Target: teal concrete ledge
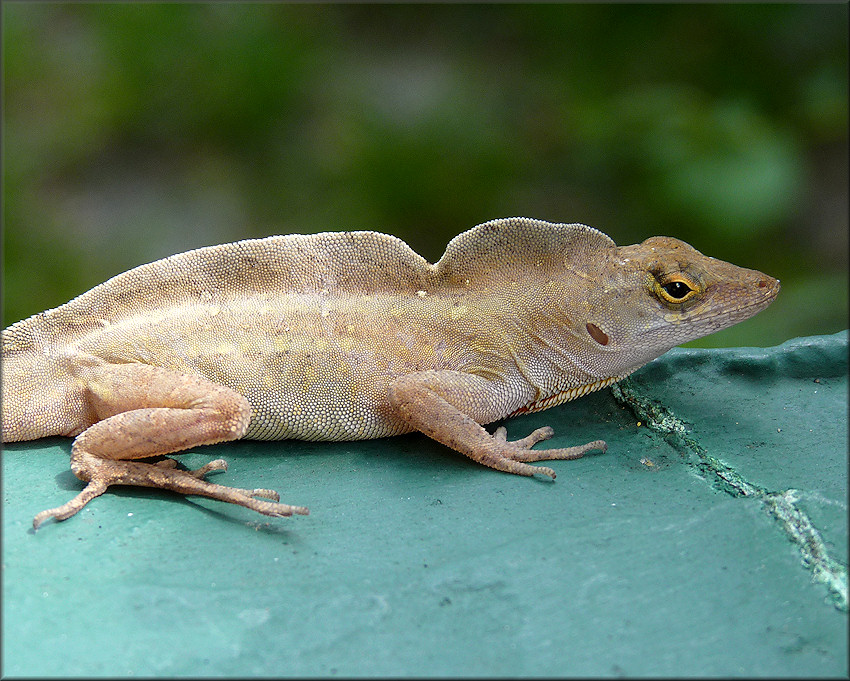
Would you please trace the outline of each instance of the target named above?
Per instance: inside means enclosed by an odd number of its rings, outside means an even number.
[[[653,399],[651,389],[654,373],[649,369],[635,379],[628,379],[611,388],[615,399],[626,405],[653,430],[661,434],[668,443],[715,488],[728,494],[759,499],[765,512],[775,519],[787,537],[799,550],[802,564],[811,571],[813,580],[824,585],[836,608],[846,613],[848,608],[847,565],[832,556],[828,545],[801,503],[804,492],[793,488],[772,490],[751,482],[737,470],[711,454],[709,450],[724,452],[722,433],[706,433],[705,444],[691,433],[691,428],[662,403]],[[775,352],[758,349],[738,352],[728,363],[725,370],[769,381],[774,375],[808,377],[826,367],[834,367],[847,374],[847,344],[832,342],[846,336],[845,332],[834,337],[796,339],[781,346],[784,352]],[[713,362],[717,351],[695,350],[681,350],[668,364],[669,369],[680,370]],[[822,439],[831,431],[809,429],[811,445],[846,446],[846,439],[831,444]],[[813,378],[813,397],[827,378]],[[838,546],[839,555],[846,561],[847,548],[845,527],[845,541]],[[832,505],[846,513],[846,505],[833,498]],[[839,493],[846,488],[846,475],[842,486],[831,491]],[[769,418],[771,410],[761,408],[760,414]],[[729,399],[724,396],[720,400],[730,407]],[[774,414],[777,422],[782,420],[782,414]]]
[[[484,468],[418,435],[359,443],[241,442],[194,450],[178,458],[190,468],[222,456],[231,469],[213,478],[227,485],[276,488],[285,502],[310,506],[311,516],[272,520],[219,502],[135,488],[111,490],[66,522],[30,529],[34,513],[67,501],[82,485],[68,470],[69,440],[59,438],[5,446],[3,454],[3,675],[8,676],[485,676],[746,676],[847,677],[847,568],[848,333],[802,339],[769,349],[673,350],[616,387],[546,411],[506,422],[511,439],[548,424],[556,430],[553,447],[607,439],[609,452],[552,464],[558,480],[519,478]]]

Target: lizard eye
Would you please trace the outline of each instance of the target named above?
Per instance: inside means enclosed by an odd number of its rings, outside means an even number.
[[[699,285],[683,274],[679,273],[670,277],[658,278],[656,282],[656,295],[662,302],[672,304],[678,304],[686,302],[696,295],[700,289]]]
[[[662,288],[674,299],[680,300],[686,297],[688,293],[693,290],[684,282],[680,281],[674,281],[663,285]]]

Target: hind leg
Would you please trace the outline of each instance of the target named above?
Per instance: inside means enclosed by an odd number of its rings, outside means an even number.
[[[89,406],[97,421],[81,432],[72,445],[71,468],[75,475],[89,484],[78,496],[60,507],[43,511],[35,516],[33,523],[35,529],[50,517],[62,520],[71,517],[111,485],[124,485],[153,487],[190,495],[200,495],[243,506],[263,514],[275,517],[309,513],[305,508],[278,503],[278,493],[264,489],[245,490],[211,483],[202,478],[209,471],[226,469],[225,461],[217,460],[195,471],[181,471],[168,460],[152,463],[137,460],[183,450],[200,445],[238,439],[244,435],[250,421],[251,409],[246,399],[234,391],[200,377],[142,364],[101,365],[81,370],[80,377],[86,387]]]

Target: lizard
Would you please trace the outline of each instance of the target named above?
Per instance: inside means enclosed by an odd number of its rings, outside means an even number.
[[[71,517],[111,485],[147,486],[234,503],[274,518],[309,513],[306,507],[283,504],[274,490],[234,488],[209,482],[204,475],[228,467],[220,458],[196,470],[183,470],[169,454],[202,445],[240,439],[337,441],[376,438],[418,431],[486,466],[509,473],[555,477],[555,470],[533,462],[579,458],[591,450],[606,451],[605,441],[554,449],[531,449],[554,434],[550,427],[539,428],[524,438],[508,442],[504,426],[490,433],[483,426],[522,413],[541,411],[612,384],[677,345],[741,322],[767,307],[780,291],[778,279],[707,256],[677,238],[657,236],[620,248],[603,232],[588,226],[509,217],[483,223],[453,238],[436,264],[429,263],[397,237],[370,231],[273,236],[195,249],[128,270],[64,304],[11,325],[2,332],[2,440],[7,443],[57,435],[72,437],[71,471],[87,485],[69,503],[37,513],[32,526]]]

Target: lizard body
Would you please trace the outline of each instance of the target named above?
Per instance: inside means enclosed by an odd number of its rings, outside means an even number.
[[[609,237],[590,227],[515,218],[484,223],[454,238],[437,264],[430,264],[396,237],[370,232],[278,236],[198,249],[141,266],[117,276],[61,306],[16,323],[3,331],[3,441],[19,441],[54,435],[77,436],[72,449],[72,471],[90,484],[72,502],[36,515],[35,527],[48,517],[67,518],[112,484],[146,485],[218,498],[273,516],[307,513],[305,508],[281,504],[271,490],[240,490],[210,483],[202,475],[226,465],[218,460],[197,471],[177,470],[170,459],[151,464],[143,459],[201,445],[244,437],[256,439],[355,440],[420,431],[486,465],[512,473],[555,475],[551,468],[530,466],[529,461],[576,458],[604,442],[560,449],[532,450],[531,446],[553,434],[545,427],[516,442],[507,442],[502,428],[492,436],[481,426],[514,414],[544,409],[612,383],[676,345],[737,323],[766,307],[778,294],[779,282],[768,276],[707,257],[675,238],[654,237],[634,246],[617,247]]]

